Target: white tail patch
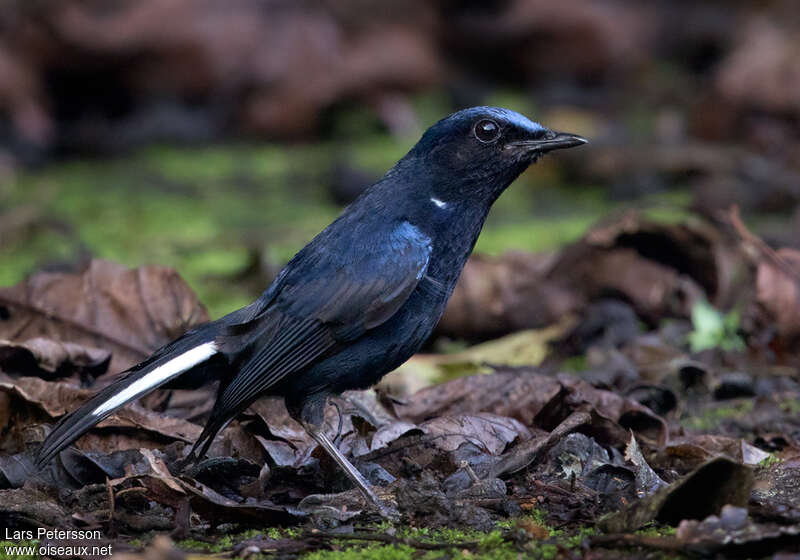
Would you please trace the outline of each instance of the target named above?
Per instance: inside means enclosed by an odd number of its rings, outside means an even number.
[[[122,405],[168,380],[175,375],[187,370],[196,365],[205,361],[218,352],[215,342],[206,342],[170,360],[137,380],[114,396],[97,407],[91,414],[100,416]]]

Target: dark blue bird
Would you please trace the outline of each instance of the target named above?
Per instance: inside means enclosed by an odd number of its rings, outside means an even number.
[[[42,466],[113,411],[157,388],[191,388],[217,379],[221,383],[211,416],[189,456],[192,460],[205,454],[218,431],[259,397],[269,395],[283,396],[290,414],[328,451],[376,507],[383,507],[366,481],[320,430],[327,396],[348,390],[368,387],[413,355],[429,336],[441,316],[493,202],[532,163],[548,151],[581,145],[587,141],[577,135],[553,132],[515,112],[503,108],[476,107],[454,113],[428,129],[417,144],[385,176],[368,189],[291,260],[257,301],[220,319],[195,329],[159,350],[59,422],[40,447],[37,463]]]

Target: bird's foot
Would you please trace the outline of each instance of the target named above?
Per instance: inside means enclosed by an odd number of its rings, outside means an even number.
[[[174,464],[175,473],[184,473],[192,467],[196,466],[200,461],[201,458],[197,456],[193,449],[186,457],[177,460]]]
[[[382,499],[371,499],[358,489],[354,489],[336,494],[314,494],[307,496],[298,504],[297,509],[313,518],[316,525],[329,527],[337,525],[367,511],[374,511],[383,518],[390,521],[399,521],[400,515],[390,494],[382,495]]]
[[[320,428],[313,424],[305,423],[303,425],[309,434],[320,446],[324,448],[335,462],[341,467],[344,472],[354,483],[369,507],[375,510],[383,517],[389,519],[399,519],[399,514],[395,507],[390,507],[382,500],[378,496],[372,486],[353,464],[345,457]]]
[[[390,502],[382,502],[377,504],[373,504],[378,514],[384,519],[388,521],[395,522],[399,522],[401,518],[400,512],[394,504]]]
[[[384,519],[395,522],[399,521],[401,516],[395,504],[394,495],[379,488],[373,487],[369,495],[363,494],[368,505],[380,515]],[[379,497],[376,492],[380,494]]]

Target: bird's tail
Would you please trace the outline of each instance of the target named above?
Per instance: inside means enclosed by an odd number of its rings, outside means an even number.
[[[207,325],[185,335],[157,351],[149,358],[126,372],[117,380],[100,391],[80,407],[60,420],[39,448],[36,463],[39,468],[43,467],[61,451],[102,420],[126,404],[177,378],[189,370],[207,361],[218,352],[214,338],[217,330]]]

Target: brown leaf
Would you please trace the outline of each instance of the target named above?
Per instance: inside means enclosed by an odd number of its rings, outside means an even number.
[[[665,315],[687,315],[692,304],[703,293],[700,287],[689,278],[681,274],[676,270],[655,261],[644,258],[634,249],[620,248],[599,251],[595,248],[589,248],[586,252],[577,257],[572,256],[577,260],[560,262],[551,274],[551,278],[560,283],[583,295],[586,301],[598,298],[610,293],[621,294],[630,302],[638,313],[650,319],[654,320]]]
[[[0,391],[8,394],[13,397],[34,405],[52,419],[56,418],[75,408],[81,404],[93,393],[89,390],[79,389],[72,385],[64,382],[50,382],[34,377],[28,377],[13,379],[4,374],[0,373]]]
[[[264,446],[257,439],[259,436],[253,434],[242,425],[242,423],[234,420],[220,433],[220,437],[216,438],[209,450],[208,457],[236,457],[240,459],[248,460],[255,464],[264,464],[265,460]],[[194,441],[197,438],[192,437],[190,441]]]
[[[170,439],[187,442],[192,442],[198,438],[202,430],[200,426],[182,419],[172,417],[142,408],[135,403],[124,408],[97,424],[97,428],[118,428],[124,430],[134,430],[134,433],[139,434],[143,431],[152,434],[160,435]]]
[[[652,463],[662,469],[673,469],[681,473],[692,470],[712,457],[723,456],[748,465],[755,465],[770,455],[751,445],[742,439],[710,434],[694,434],[675,439],[655,456]]]
[[[725,505],[718,515],[712,515],[701,521],[692,519],[682,521],[677,528],[676,536],[685,548],[700,552],[705,556],[730,557],[744,557],[754,553],[767,558],[771,552],[793,549],[800,543],[800,525],[785,526],[775,523],[757,523],[749,518],[747,508]],[[783,558],[787,556],[778,554],[772,558]]]
[[[291,418],[286,409],[283,398],[261,398],[249,407],[247,414],[253,414],[263,421],[272,437],[268,438],[259,437],[258,440],[275,463],[280,466],[296,468],[309,464],[312,460],[311,453],[316,447],[316,443],[308,434],[300,423]],[[326,427],[337,426],[332,415],[336,415],[336,410],[329,406],[326,410]],[[326,434],[330,437],[335,436],[335,432]]]
[[[399,415],[414,422],[421,422],[429,418],[486,412],[515,419],[528,427],[536,425],[548,429],[553,429],[573,412],[584,409],[593,415],[587,431],[606,443],[625,444],[629,436],[626,430],[633,429],[639,437],[661,446],[666,439],[667,429],[664,421],[645,406],[611,392],[596,389],[584,381],[566,376],[552,377],[540,374],[534,368],[499,368],[492,374],[465,377],[423,389],[408,399],[408,403],[396,407]]]
[[[205,485],[193,479],[183,477],[179,479],[183,490],[191,495],[191,506],[193,511],[208,519],[212,519],[216,523],[224,522],[241,523],[258,526],[285,524],[298,519],[285,508],[268,503],[237,502],[222,495]]]
[[[439,416],[452,416],[485,412],[518,419],[524,426],[531,426],[536,415],[546,403],[560,391],[562,385],[554,378],[538,374],[527,368],[507,369],[487,375],[477,375],[459,378],[446,383],[425,388],[411,396],[406,404],[395,406],[400,417],[416,422]]]
[[[437,329],[440,334],[470,339],[488,339],[520,330],[550,325],[575,309],[578,303],[572,293],[557,284],[546,281],[545,277],[553,262],[551,255],[510,252],[500,257],[476,255],[470,258],[462,273]]]
[[[15,286],[0,289],[0,306],[8,318],[0,323],[0,337],[13,341],[22,341],[37,337],[109,350],[113,353],[110,372],[121,371],[142,360],[154,350],[178,336],[193,326],[208,320],[207,312],[188,286],[173,269],[155,266],[128,269],[118,264],[101,260],[93,260],[79,273],[42,272]]]
[[[0,369],[11,374],[34,375],[46,378],[65,377],[77,372],[91,373],[93,377],[97,377],[106,371],[112,355],[108,350],[88,347],[73,343],[56,341],[39,337],[20,342],[15,342],[0,340]]]
[[[796,26],[788,26],[775,18],[755,17],[744,21],[745,25],[738,31],[737,44],[718,65],[715,78],[716,90],[727,100],[737,105],[752,107],[765,112],[784,113],[796,115],[800,112],[800,102],[796,94],[800,85],[800,77],[795,73],[786,70],[794,67],[797,57],[800,34]]]
[[[192,511],[216,523],[228,522],[253,523],[259,522],[270,524],[286,522],[294,518],[285,509],[269,503],[240,503],[224,496],[198,481],[184,476],[178,477],[171,474],[161,458],[155,453],[146,449],[141,450],[143,461],[126,468],[127,476],[109,481],[109,485],[117,496],[116,500],[130,488],[143,487],[147,490],[146,498],[175,509],[181,508],[187,500],[191,503]]]
[[[788,338],[793,338],[800,335],[800,251],[787,248],[776,250],[775,254],[782,263],[765,258],[759,262],[757,272],[757,301],[767,312],[771,317],[780,334]]]
[[[471,339],[485,339],[518,330],[549,325],[571,312],[579,312],[591,301],[613,294],[624,296],[641,316],[656,322],[666,315],[688,316],[694,300],[705,298],[721,306],[730,305],[737,296],[744,270],[741,254],[716,229],[696,219],[682,224],[666,224],[648,220],[635,212],[628,212],[596,225],[580,240],[566,247],[555,255],[531,254],[511,252],[499,257],[472,256],[466,266],[438,328],[440,334]]]
[[[420,425],[419,429],[431,437],[433,442],[444,451],[454,451],[464,443],[472,443],[480,449],[494,455],[498,455],[503,452],[507,445],[516,440],[524,441],[531,438],[531,432],[518,421],[510,418],[487,413],[480,413],[472,415],[442,416],[435,418]]]
[[[94,451],[110,451],[151,446],[156,441],[166,439],[188,442],[194,441],[199,435],[202,428],[185,420],[148,410],[134,404],[122,409],[98,424],[97,428],[76,443],[79,448]],[[34,423],[57,418],[78,406],[91,395],[92,391],[77,388],[70,384],[62,382],[49,382],[33,377],[25,377],[13,380],[0,373],[0,393],[4,393],[19,401],[10,407],[13,416],[9,424],[20,429],[31,423],[31,418],[25,415],[26,408],[21,405],[20,401],[33,406],[44,414],[33,419]],[[110,427],[114,430],[102,430]]]
[[[718,230],[699,220],[694,220],[679,224],[666,224],[648,220],[635,212],[628,212],[591,228],[582,240],[564,249],[547,274],[547,279],[579,294],[589,300],[609,294],[623,294],[641,316],[658,321],[665,315],[688,315],[694,302],[702,297],[722,306],[729,304],[736,293],[741,258],[735,247],[730,246]]]
[[[606,532],[621,532],[635,530],[654,520],[673,525],[677,525],[682,519],[702,519],[709,515],[716,514],[727,504],[746,506],[753,486],[753,470],[723,457],[716,457],[682,479],[668,486],[620,511],[606,516],[599,521],[600,527]]]
[[[591,416],[585,412],[574,412],[551,431],[549,435],[540,435],[515,446],[501,457],[500,461],[491,468],[491,477],[498,477],[505,474],[518,472],[540,458],[570,433],[581,426],[591,422]]]
[[[361,419],[360,425],[366,422],[369,426],[365,426],[350,438],[353,456],[357,457],[385,447],[406,433],[417,429],[416,424],[398,419],[393,410],[387,408],[373,389],[364,391],[347,391],[342,395],[343,400],[350,406],[342,411],[352,416],[349,421],[353,425],[353,418]]]
[[[693,359],[679,348],[665,341],[663,337],[657,333],[650,333],[638,337],[622,350],[623,354],[630,359],[638,371],[641,378],[649,383],[660,383],[666,380],[674,379],[680,381],[683,386],[702,386],[710,383],[710,375],[708,366]]]
[[[418,353],[384,378],[379,387],[397,395],[406,395],[432,384],[477,373],[486,373],[491,371],[490,364],[500,364],[507,366],[536,366],[541,364],[551,350],[552,343],[564,334],[574,323],[574,317],[568,316],[562,318],[556,323],[544,328],[519,331],[502,337],[471,346],[458,352],[439,354],[428,354]]]
[[[783,518],[794,523],[800,523],[800,455],[794,454],[770,465],[756,470],[755,481],[752,497],[753,503],[757,504],[762,512],[775,519]]]
[[[658,489],[667,485],[653,470],[644,457],[638,444],[632,433],[631,438],[625,450],[625,459],[633,464],[635,468],[637,494],[642,496],[651,494]]]
[[[561,422],[564,417],[573,411],[583,409],[582,404],[590,405],[595,416],[590,426],[591,431],[597,429],[599,433],[592,433],[597,439],[608,444],[626,443],[628,435],[619,432],[620,427],[623,431],[632,430],[642,439],[653,445],[660,447],[666,442],[668,432],[666,422],[647,407],[629,398],[625,398],[613,392],[594,388],[585,381],[564,375],[558,375],[559,379],[566,391],[557,396],[552,402],[548,403],[547,409],[561,409],[566,405],[566,411],[556,415],[551,422]],[[536,418],[539,422],[544,421],[545,410]],[[562,395],[564,404],[557,402]],[[604,431],[609,434],[604,436]]]
[[[63,508],[58,504],[56,499],[37,488],[30,481],[21,488],[0,490],[0,522],[6,527],[14,527],[19,521],[30,520],[26,523],[33,521],[44,526],[63,527],[66,514]]]
[[[336,407],[329,403],[325,410],[325,420],[323,427],[329,438],[339,440],[339,449],[346,454],[361,456],[386,446],[399,437],[418,427],[413,423],[400,420],[382,404],[373,390],[360,391],[348,391],[335,401]],[[258,437],[258,441],[276,463],[280,466],[290,466],[296,468],[309,464],[312,460],[311,454],[318,446],[299,423],[290,417],[282,398],[264,398],[251,405],[247,412],[255,415],[263,421],[272,437],[268,438]],[[362,433],[355,425],[365,423],[366,433]]]

